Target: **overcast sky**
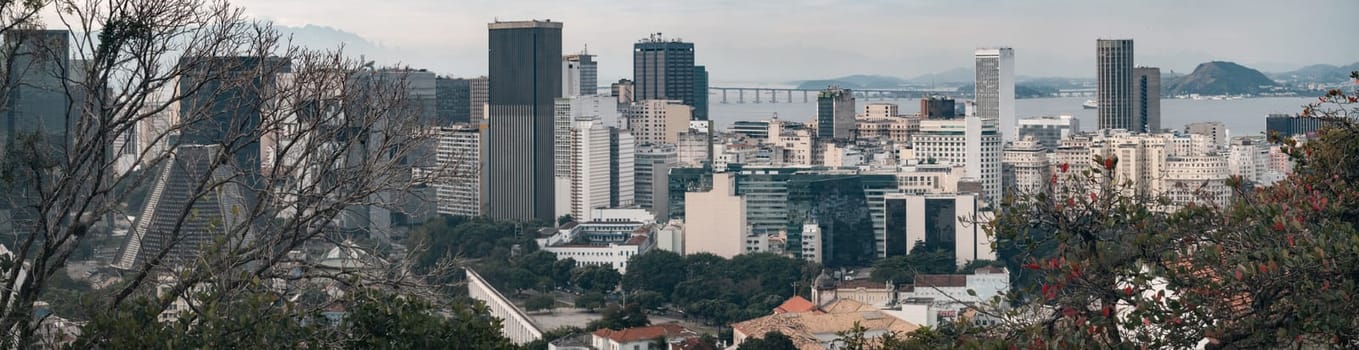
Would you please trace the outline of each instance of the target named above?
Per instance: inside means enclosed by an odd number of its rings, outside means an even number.
[[[487,63],[487,21],[500,20],[543,19],[564,22],[564,51],[570,53],[588,45],[591,53],[599,55],[601,83],[631,75],[631,44],[654,31],[696,43],[696,62],[707,65],[714,82],[781,81],[835,77],[850,74],[877,74],[906,77],[970,66],[975,47],[1006,46],[1014,48],[1018,75],[1093,77],[1094,44],[1097,38],[1135,38],[1137,64],[1189,73],[1198,62],[1227,59],[1266,71],[1283,71],[1314,63],[1345,64],[1359,61],[1359,47],[1352,34],[1359,31],[1359,0],[1284,1],[1244,0],[1027,0],[1023,1],[971,0],[932,1],[894,0],[583,0],[233,0],[253,16],[291,27],[320,26],[338,29],[334,38],[313,33],[319,42],[347,40],[349,46],[384,61],[399,59],[412,66],[458,76],[484,75]]]

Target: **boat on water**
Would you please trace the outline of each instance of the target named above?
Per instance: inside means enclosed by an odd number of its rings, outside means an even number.
[[[1084,109],[1097,109],[1098,105],[1097,101],[1093,100],[1088,100],[1082,105]]]

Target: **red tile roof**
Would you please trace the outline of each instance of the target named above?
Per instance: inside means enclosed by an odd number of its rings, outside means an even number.
[[[615,342],[622,343],[627,343],[654,339],[661,336],[672,337],[692,332],[682,326],[672,323],[643,327],[637,327],[618,330],[604,329],[596,330],[593,334],[599,337],[607,338]]]
[[[792,313],[807,312],[817,310],[814,304],[806,299],[795,295],[774,309],[775,314],[787,313],[792,312]]]

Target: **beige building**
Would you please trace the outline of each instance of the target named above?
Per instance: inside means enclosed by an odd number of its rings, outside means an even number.
[[[707,192],[685,192],[685,215],[683,247],[685,254],[708,253],[727,258],[744,253],[747,228],[746,205],[744,198],[735,194],[734,173],[718,173],[713,175],[712,189]]]
[[[920,118],[913,116],[882,116],[875,113],[857,117],[854,131],[857,139],[869,139],[886,140],[897,143],[908,143],[912,134],[920,131]]]
[[[899,107],[897,104],[889,103],[868,103],[865,107],[864,117],[872,118],[876,118],[899,117]]]
[[[688,130],[693,108],[677,100],[645,100],[630,104],[624,114],[628,129],[635,138],[639,144],[657,144],[662,143],[677,144],[679,134]]]
[[[864,336],[869,339],[874,339],[889,333],[906,334],[918,329],[920,325],[896,317],[892,313],[864,303],[849,299],[840,299],[819,307],[799,297],[795,296],[776,308],[773,314],[733,324],[733,347],[737,347],[749,339],[759,338],[769,332],[779,332],[789,337],[798,350],[810,350],[837,349],[843,347],[838,333],[851,329],[856,325],[864,328]]]
[[[1027,198],[1042,191],[1045,182],[1049,180],[1051,170],[1046,150],[1041,143],[1032,138],[1027,138],[1011,143],[1005,148],[1002,161],[1002,182],[1005,193],[1020,198]]]

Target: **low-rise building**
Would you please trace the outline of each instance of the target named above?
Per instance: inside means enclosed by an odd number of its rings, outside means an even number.
[[[837,300],[823,306],[808,308],[805,300],[795,296],[776,309],[771,315],[744,321],[733,324],[733,346],[738,346],[750,339],[757,339],[769,332],[777,332],[785,335],[793,342],[795,347],[802,350],[837,349],[842,345],[837,344],[839,333],[851,329],[856,326],[862,327],[866,338],[875,339],[889,333],[900,334],[909,333],[919,328],[917,324],[904,320],[873,306],[848,299]]]
[[[568,223],[558,228],[548,236],[536,239],[541,250],[554,254],[559,259],[573,258],[577,266],[597,265],[610,267],[625,274],[628,261],[631,257],[649,252],[655,245],[654,234],[655,225],[639,221],[595,221],[584,223]]]
[[[691,339],[698,339],[700,335],[680,325],[672,323],[641,327],[627,328],[622,330],[602,329],[592,332],[592,346],[598,350],[648,350],[657,349],[656,340],[663,339],[666,344],[661,349],[673,349]]]

